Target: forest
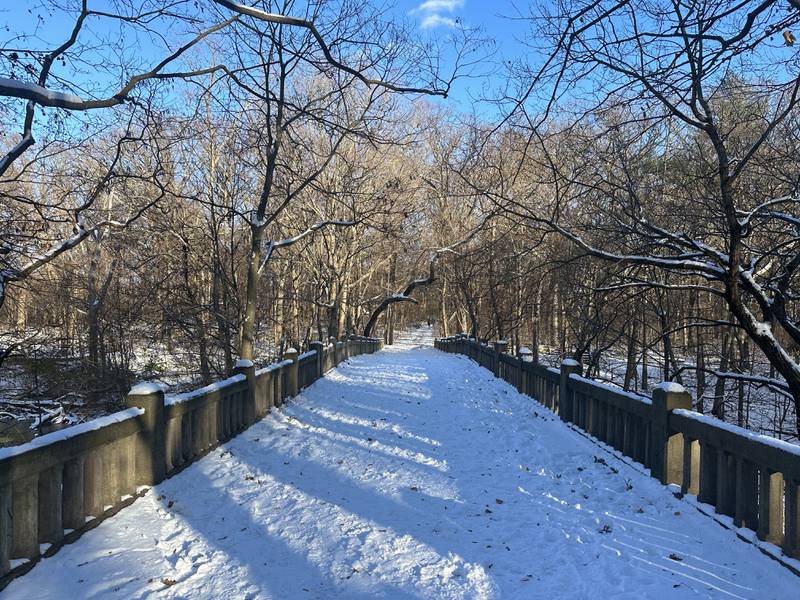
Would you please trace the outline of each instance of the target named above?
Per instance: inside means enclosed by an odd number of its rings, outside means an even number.
[[[698,412],[794,442],[800,429],[800,64],[795,37],[800,21],[800,1],[567,0],[519,5],[515,19],[525,24],[521,55],[499,62],[493,37],[477,25],[454,20],[435,35],[421,35],[408,15],[389,5],[364,5],[356,0],[202,0],[37,0],[0,35],[0,442],[15,443],[40,431],[114,411],[135,382],[157,379],[179,390],[227,377],[239,359],[273,363],[291,346],[304,352],[312,341],[376,335],[390,345],[399,331],[427,322],[440,337],[462,332],[484,341],[508,340],[511,353],[529,347],[536,362],[556,365],[564,358],[578,359],[586,376],[645,393],[662,380],[683,383],[691,392]],[[449,101],[460,85],[495,73],[469,111]]]

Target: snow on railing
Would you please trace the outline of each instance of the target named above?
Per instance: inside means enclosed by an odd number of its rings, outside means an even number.
[[[246,381],[246,376],[242,374],[238,374],[217,382],[213,383],[201,388],[187,392],[165,395],[165,405],[169,406],[172,405],[190,401],[197,398],[222,389],[234,383]]]

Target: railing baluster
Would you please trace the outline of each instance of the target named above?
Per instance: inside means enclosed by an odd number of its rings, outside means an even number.
[[[625,434],[626,414],[626,410],[618,409],[616,413],[615,421],[616,427],[614,447],[625,455]]]
[[[92,517],[97,518],[101,516],[103,512],[103,464],[101,450],[98,448],[90,451],[87,454],[84,466],[84,513],[86,517]]]
[[[12,539],[11,558],[36,558],[39,554],[38,517],[38,474],[17,480],[13,483],[12,492],[12,508],[11,512],[12,528]]]
[[[60,464],[39,473],[38,482],[38,543],[54,543],[62,539],[63,535],[62,513],[63,507],[62,493],[63,465]]]
[[[633,417],[630,413],[625,413],[622,424],[623,430],[622,453],[628,456],[635,458],[633,425],[632,421]]]
[[[700,468],[700,474],[698,500],[702,502],[714,505],[717,499],[717,450],[705,441],[701,441]]]
[[[199,456],[204,448],[204,440],[202,407],[199,407],[191,412],[190,417],[192,434],[191,443],[191,457]]]
[[[120,439],[119,458],[120,488],[120,493],[121,497],[135,495],[137,486],[136,477],[135,451],[136,449],[136,435]]]
[[[191,413],[185,413],[181,419],[181,443],[180,452],[182,459],[182,464],[191,461],[192,455],[192,442],[193,434]]]
[[[64,468],[62,497],[63,495],[63,528],[77,530],[84,525],[86,517],[84,495],[84,471],[85,455],[65,462]]]
[[[168,472],[171,472],[180,466],[180,438],[181,434],[180,427],[180,416],[168,418],[166,429],[166,460]]]
[[[690,494],[697,495],[699,491],[700,471],[700,443],[684,435],[683,444],[683,468],[681,490],[683,494]]]
[[[735,466],[733,457],[728,453],[718,448],[717,455],[717,465],[716,506],[715,508],[716,512],[730,516],[734,516],[735,500]]]
[[[800,492],[800,487],[797,481],[788,478],[785,482],[785,512],[784,537],[782,548],[786,555],[796,558],[800,558],[800,498],[798,495]]]
[[[746,527],[754,530],[757,529],[758,515],[758,471],[756,465],[742,457],[736,456],[735,461],[735,499],[734,524],[738,527]]]
[[[103,500],[104,506],[114,506],[119,503],[121,495],[119,492],[118,446],[116,442],[111,442],[101,447],[100,451],[103,457]]]

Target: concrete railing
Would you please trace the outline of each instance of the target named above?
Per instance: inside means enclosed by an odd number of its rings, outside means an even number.
[[[778,545],[787,556],[800,559],[800,446],[749,431],[693,411],[691,396],[679,384],[665,382],[654,388],[651,398],[581,377],[578,362],[564,359],[559,369],[545,367],[507,354],[505,342],[497,342],[493,347],[460,335],[435,341],[436,349],[468,356],[526,394],[543,404],[568,422],[650,469],[651,475],[663,483],[680,485],[683,494],[696,495],[699,501],[711,505],[716,513],[732,516],[734,526],[754,530],[759,539]]]
[[[284,361],[258,370],[248,361],[239,361],[232,377],[192,392],[167,396],[158,384],[139,384],[126,397],[126,410],[37,438],[23,445],[0,449],[0,590],[12,578],[27,571],[41,556],[49,556],[134,500],[145,488],[163,481],[262,418],[270,411],[349,357],[377,351],[383,346],[381,340],[361,337],[329,344],[314,342],[312,351],[299,356],[295,350],[286,351]]]

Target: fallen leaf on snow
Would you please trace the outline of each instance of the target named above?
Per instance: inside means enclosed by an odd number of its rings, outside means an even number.
[[[681,557],[674,553],[669,553],[671,554],[667,557],[670,559],[676,561],[681,561],[683,560]]]

